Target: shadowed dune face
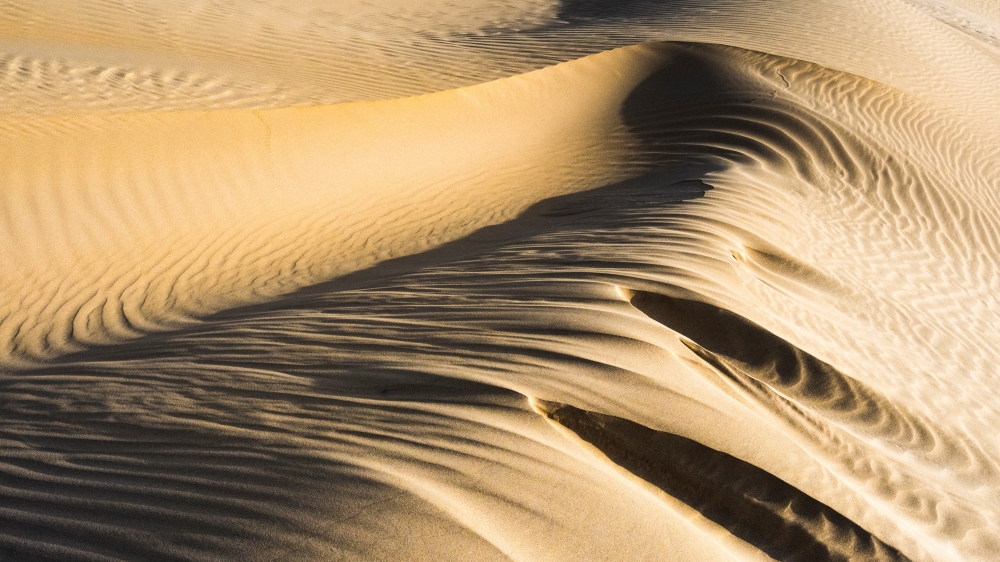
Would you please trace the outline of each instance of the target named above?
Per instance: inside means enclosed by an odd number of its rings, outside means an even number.
[[[449,558],[506,559],[493,545],[434,503],[421,498],[421,472],[431,473],[421,451],[436,451],[437,463],[458,462],[462,456],[495,457],[494,445],[450,442],[478,431],[487,420],[470,418],[465,429],[453,424],[464,408],[508,408],[509,395],[497,389],[407,372],[368,377],[362,393],[335,383],[311,387],[298,378],[254,368],[203,364],[196,368],[167,360],[158,364],[145,356],[140,365],[66,367],[4,378],[2,392],[4,458],[0,466],[3,530],[0,534],[0,560],[253,560],[406,559],[412,551],[428,550]],[[462,485],[453,479],[437,489],[438,500],[448,495],[447,486]],[[377,458],[365,451],[374,445],[384,452]],[[404,435],[411,430],[422,436],[419,443]],[[416,531],[424,536],[417,544],[409,536]],[[512,510],[532,509],[512,501]]]
[[[677,332],[685,345],[738,385],[750,380],[766,385],[785,397],[821,415],[843,423],[852,430],[912,454],[934,454],[941,444],[929,422],[895,405],[886,397],[739,315],[710,304],[646,292],[635,292],[630,302],[645,314]],[[995,462],[957,458],[951,455],[941,455],[941,461],[955,463],[955,468],[973,465],[992,466]],[[981,473],[975,476],[980,479],[988,475]]]
[[[838,560],[993,561],[1000,550],[1000,370],[1000,113],[1000,63],[992,49],[997,10],[980,2],[597,1],[468,3],[363,1],[56,3],[36,0],[0,5],[0,479],[0,560]]]
[[[825,412],[855,415],[862,421],[874,420],[880,413],[887,413],[877,404],[882,401],[862,385],[821,361],[772,334],[763,328],[729,311],[709,304],[645,292],[637,292],[630,301],[636,308],[682,335],[699,348],[700,352],[708,353],[760,381]]]
[[[965,533],[989,524],[992,517],[966,500],[969,491],[983,486],[997,487],[1000,464],[995,454],[980,449],[970,436],[941,419],[932,421],[899,406],[883,395],[733,312],[705,303],[637,290],[631,298],[632,305],[677,333],[683,344],[714,369],[721,385],[746,403],[776,417],[803,436],[810,446],[840,465],[847,475],[865,483],[881,478],[878,473],[890,474],[896,489],[886,491],[884,501],[896,502],[904,513],[911,498],[899,496],[899,488],[909,489],[925,505],[935,506],[929,518],[935,522],[945,508],[955,509],[950,524]],[[923,477],[928,469],[931,474],[946,471],[955,475],[945,487]],[[919,520],[929,516],[915,511],[909,515]],[[866,465],[859,466],[858,458],[867,458]]]
[[[539,402],[539,407],[548,418],[572,431],[615,463],[670,495],[691,506],[703,515],[777,560],[798,561],[854,560],[904,561],[908,559],[840,514],[770,474],[748,463],[680,436],[652,430],[628,420],[586,411],[563,404]]]

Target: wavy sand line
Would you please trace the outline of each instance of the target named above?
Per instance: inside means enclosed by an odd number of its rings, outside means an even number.
[[[382,103],[269,111],[137,112],[120,103],[115,114],[3,116],[3,279],[3,441],[3,556],[38,559],[400,558],[565,559],[718,559],[733,556],[714,536],[694,533],[682,513],[638,490],[603,462],[582,452],[529,409],[522,396],[540,396],[682,436],[755,466],[850,518],[913,559],[991,559],[997,550],[996,428],[998,167],[990,88],[996,69],[966,40],[895,2],[852,6],[854,30],[805,42],[802,24],[768,37],[731,7],[708,19],[690,19],[695,3],[668,6],[696,39],[756,43],[831,67],[713,44],[646,44],[474,88]],[[620,7],[572,1],[555,12],[571,23],[566,33],[539,27],[478,42],[503,57],[524,57],[524,45],[550,45],[518,64],[532,66],[567,52],[664,33],[657,2]],[[671,327],[642,316],[619,286],[717,304],[733,312],[687,348]],[[413,72],[440,71],[431,80],[475,81],[483,75],[453,63],[458,48],[408,44],[402,34],[388,55],[423,57]],[[67,71],[20,54],[7,76],[33,90]],[[788,18],[837,14],[835,3],[772,10],[762,1],[739,13]],[[116,91],[147,74],[109,63],[93,79]],[[776,354],[777,362],[703,343],[726,334]],[[879,54],[858,51],[858,34],[874,32],[897,15]],[[266,29],[247,60],[261,60],[291,42]],[[280,52],[260,67],[306,83],[316,69],[282,72]],[[372,70],[344,83],[359,95],[384,72]],[[737,400],[708,383],[722,372],[737,388]],[[361,41],[345,55],[354,71],[366,64]],[[407,74],[368,95],[413,87]],[[820,528],[810,544],[839,544]],[[314,83],[330,88],[342,66]],[[228,82],[211,78],[202,84],[210,92]],[[618,27],[597,42],[586,36]],[[643,17],[649,27],[623,30]]]
[[[274,295],[461,237],[480,227],[511,218],[532,202],[560,193],[590,188],[623,171],[607,166],[616,160],[617,103],[663,54],[663,49],[640,47],[477,88],[400,101],[309,109],[19,118],[4,125],[5,192],[2,199],[9,308],[0,314],[6,362],[48,357],[88,343],[107,343],[132,333]],[[395,155],[392,168],[377,165],[387,153]],[[432,125],[439,132],[431,139],[423,133]],[[592,80],[595,74],[608,73],[609,80]]]
[[[894,511],[912,518],[942,534],[945,541],[960,539],[975,531],[993,528],[995,515],[976,507],[962,496],[986,486],[996,488],[999,473],[997,459],[976,446],[974,441],[940,421],[933,423],[896,405],[874,390],[736,314],[712,305],[645,292],[635,292],[630,302],[647,315],[682,335],[684,344],[717,370],[723,380],[732,385],[737,394],[775,415],[808,436],[808,442],[841,466],[840,470],[895,507]],[[969,488],[941,487],[925,476],[943,471],[955,474],[950,483]],[[857,463],[859,458],[868,459],[864,464]]]

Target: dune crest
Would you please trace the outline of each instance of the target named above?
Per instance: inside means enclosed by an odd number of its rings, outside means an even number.
[[[632,173],[627,165],[628,139],[617,115],[622,99],[669,51],[640,46],[485,85],[409,99],[318,108],[16,117],[3,124],[4,193],[3,198],[6,305],[0,324],[6,362],[48,357],[90,344],[109,343],[230,307],[257,301],[367,267],[382,260],[426,250],[511,218],[541,199],[594,187]]]
[[[990,561],[1000,556],[1000,370],[1000,11],[980,0],[728,1],[413,2],[105,2],[64,4],[33,0],[0,6],[0,486],[0,560],[841,560]]]

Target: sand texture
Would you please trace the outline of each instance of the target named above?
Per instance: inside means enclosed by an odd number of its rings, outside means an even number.
[[[1000,561],[1000,4],[989,0],[468,0],[163,0],[18,0],[0,4],[0,561],[724,561]]]

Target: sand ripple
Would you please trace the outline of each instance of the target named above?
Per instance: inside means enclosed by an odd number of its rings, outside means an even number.
[[[996,9],[979,2],[608,2],[338,3],[95,2],[58,7],[41,0],[0,6],[0,484],[0,560],[850,560],[995,560],[1000,549],[1000,389],[1000,131]]]

